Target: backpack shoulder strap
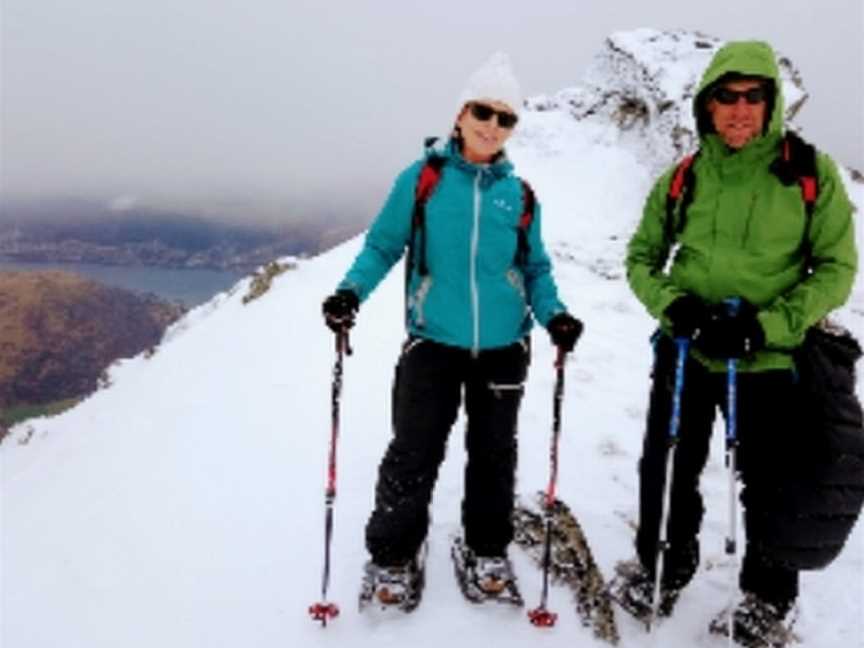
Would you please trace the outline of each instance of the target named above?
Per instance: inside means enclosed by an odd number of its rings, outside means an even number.
[[[415,208],[418,204],[424,206],[432,192],[437,185],[444,162],[444,158],[437,155],[429,156],[421,170],[415,190]]]
[[[445,159],[441,156],[432,155],[428,158],[420,172],[415,190],[415,201],[412,215],[411,232],[408,241],[408,257],[406,265],[406,283],[415,264],[415,249],[418,257],[416,263],[420,277],[428,275],[428,267],[426,262],[425,207],[440,179]],[[535,193],[528,182],[520,178],[520,183],[522,188],[523,204],[517,228],[517,248],[515,261],[516,265],[524,265],[527,261],[529,250],[528,231],[533,221],[536,202]]]
[[[787,131],[781,143],[780,164],[786,166],[793,182],[797,181],[800,187],[802,196],[808,216],[808,224],[813,212],[818,194],[818,178],[816,166],[816,148],[804,140],[795,132]]]
[[[427,159],[420,172],[415,190],[415,198],[411,223],[411,230],[408,242],[408,256],[406,266],[406,282],[414,265],[415,247],[419,248],[419,258],[417,262],[418,273],[422,276],[428,275],[428,268],[426,263],[425,238],[425,206],[438,183],[440,179],[445,158],[439,155],[431,155]]]
[[[788,131],[781,142],[781,152],[770,168],[784,185],[799,184],[807,216],[804,241],[809,241],[810,222],[819,192],[815,148],[793,132]],[[686,225],[686,210],[693,198],[695,187],[694,163],[699,154],[698,150],[695,154],[687,156],[681,160],[675,170],[667,193],[664,229],[666,240],[672,243]]]
[[[683,230],[685,223],[686,210],[692,200],[695,186],[695,175],[693,169],[694,163],[699,154],[699,150],[696,153],[686,156],[678,163],[669,186],[666,199],[666,216],[664,222],[664,232],[666,241],[673,242],[678,234]]]
[[[809,269],[811,256],[810,236],[811,222],[819,192],[818,177],[816,162],[816,149],[794,132],[788,130],[781,141],[779,154],[769,168],[783,185],[790,186],[797,183],[800,187],[801,195],[805,208],[806,219],[802,243],[806,265]]]
[[[527,263],[529,251],[528,236],[528,231],[533,221],[536,201],[535,193],[528,182],[520,178],[522,188],[523,202],[523,206],[518,225],[517,232],[517,249],[514,263],[518,266],[523,266]]]

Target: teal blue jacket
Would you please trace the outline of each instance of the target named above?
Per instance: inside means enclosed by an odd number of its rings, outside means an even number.
[[[432,149],[400,174],[383,208],[369,230],[362,250],[338,288],[353,290],[361,301],[365,300],[403,254],[409,241],[415,190],[420,172],[430,154],[442,155],[445,160],[440,179],[426,205],[426,260],[429,273],[423,277],[413,268],[407,287],[406,303],[408,332],[414,335],[449,345],[476,351],[510,345],[528,334],[534,317],[545,326],[554,315],[566,310],[558,298],[556,286],[551,274],[551,264],[541,239],[540,206],[536,202],[534,216],[527,233],[529,252],[525,264],[516,264],[518,225],[523,209],[522,185],[505,155],[490,165],[476,165],[465,161],[452,141]]]

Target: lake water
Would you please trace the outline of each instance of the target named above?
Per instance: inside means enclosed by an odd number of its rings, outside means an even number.
[[[17,271],[35,271],[58,270],[75,273],[106,284],[142,293],[151,293],[170,301],[178,301],[189,307],[193,307],[206,301],[216,294],[232,287],[245,274],[233,271],[202,269],[168,269],[137,266],[111,266],[81,263],[33,263],[13,261],[0,258],[0,272]]]

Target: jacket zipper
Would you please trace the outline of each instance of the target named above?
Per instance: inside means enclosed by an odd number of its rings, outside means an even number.
[[[473,341],[472,356],[477,357],[479,350],[479,340],[480,334],[479,319],[480,315],[479,310],[479,290],[477,282],[477,254],[479,243],[480,194],[480,183],[482,171],[479,169],[475,177],[474,188],[474,215],[472,237],[470,251],[470,282],[472,306],[473,328]]]

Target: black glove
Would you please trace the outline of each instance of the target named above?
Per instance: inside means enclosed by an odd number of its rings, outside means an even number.
[[[757,318],[758,308],[743,299],[736,312],[732,314],[730,307],[724,303],[711,309],[711,315],[698,339],[694,340],[695,346],[708,357],[718,359],[743,358],[763,348],[765,344],[765,334]]]
[[[322,309],[326,325],[336,334],[353,327],[356,313],[359,307],[359,299],[353,291],[346,289],[339,289],[332,295],[326,298],[322,305]]]
[[[581,321],[573,317],[566,312],[562,312],[551,318],[547,325],[547,329],[554,345],[558,346],[566,353],[572,351],[577,341],[581,335],[584,327]]]
[[[708,305],[701,299],[690,293],[677,298],[665,309],[664,313],[671,323],[673,337],[680,338],[697,339],[706,325],[710,315]]]

